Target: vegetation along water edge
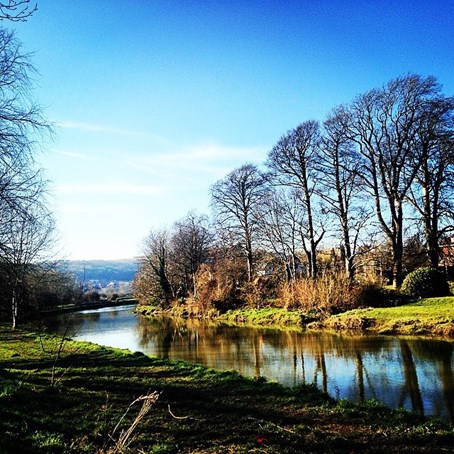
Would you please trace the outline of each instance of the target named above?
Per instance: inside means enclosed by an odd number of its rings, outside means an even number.
[[[336,401],[312,386],[306,385],[291,389],[260,379],[247,379],[234,372],[218,372],[199,366],[148,357],[142,354],[75,341],[30,331],[0,327],[0,452],[7,453],[98,453],[105,452],[190,453],[265,452],[271,453],[332,452],[450,452],[454,439],[454,429],[445,422],[427,419],[401,410],[390,410],[374,401],[358,404]]]
[[[392,307],[369,307],[352,310],[324,317],[319,313],[304,312],[282,308],[271,307],[255,309],[241,309],[229,310],[223,313],[213,311],[202,314],[188,312],[186,307],[182,305],[174,307],[164,312],[153,306],[138,306],[137,311],[141,314],[151,316],[162,314],[177,316],[197,316],[227,323],[242,324],[253,326],[272,326],[277,328],[346,331],[380,334],[424,335],[454,338],[454,296],[427,298]]]

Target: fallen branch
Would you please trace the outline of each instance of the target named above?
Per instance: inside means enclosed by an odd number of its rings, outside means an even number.
[[[171,416],[175,419],[179,420],[183,420],[189,418],[191,417],[189,416],[177,416],[172,413],[170,406],[170,404],[168,404],[168,410]]]

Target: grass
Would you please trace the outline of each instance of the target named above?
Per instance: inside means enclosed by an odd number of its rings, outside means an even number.
[[[288,329],[292,327],[297,328],[301,327],[302,316],[300,312],[296,311],[290,311],[284,308],[268,307],[270,308],[254,309],[246,308],[244,309],[230,310],[225,313],[218,316],[217,319],[224,322],[231,323],[239,323],[250,326],[267,326],[284,327]]]
[[[305,314],[299,310],[291,310],[281,307],[269,307],[257,309],[245,308],[230,310],[224,313],[213,311],[204,314],[207,319],[223,322],[229,324],[238,324],[257,327],[266,326],[287,329],[300,329],[304,326],[313,329],[325,329],[339,331],[357,331],[383,334],[426,335],[454,338],[454,296],[447,297],[427,298],[393,307],[356,309],[340,313],[324,319],[319,319],[311,313]],[[144,314],[153,315],[154,308],[139,306],[138,311]],[[172,315],[189,316],[172,309],[168,314]],[[186,306],[182,305],[177,308],[183,311]],[[399,304],[406,300],[398,299]]]
[[[383,334],[426,335],[432,335],[448,337],[454,337],[454,296],[434,298],[427,298],[408,304],[395,307],[359,309],[332,316],[323,322],[318,324],[318,327],[339,330],[360,330]]]
[[[56,386],[50,386],[52,355],[43,352],[39,336],[27,331],[12,331],[0,327],[0,453],[100,453],[115,452],[116,435],[111,439],[115,425],[120,422],[117,434],[124,433],[137,417],[141,406],[130,406],[133,401],[143,395],[158,392],[159,397],[156,403],[137,425],[129,444],[120,452],[173,453],[207,453],[396,452],[437,452],[450,451],[454,442],[454,430],[444,422],[423,419],[403,411],[393,411],[373,401],[362,405],[334,401],[311,385],[290,389],[259,379],[247,379],[234,372],[218,372],[202,367],[148,357],[142,354],[98,346],[93,344],[68,341],[55,371],[61,379]],[[45,348],[49,353],[58,341],[48,336],[41,339]]]
[[[247,326],[258,327],[267,326],[267,327],[291,329],[301,330],[302,318],[303,316],[300,311],[290,310],[280,307],[271,307],[256,309],[249,308],[233,309],[222,313],[213,309],[195,314],[188,311],[188,306],[182,305],[176,305],[166,311],[159,311],[153,306],[138,306],[137,312],[143,315],[152,316],[156,316],[165,315],[176,318],[183,317],[191,317],[229,324],[239,324]]]

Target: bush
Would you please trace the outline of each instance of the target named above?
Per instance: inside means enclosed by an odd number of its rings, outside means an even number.
[[[329,273],[323,273],[315,280],[308,278],[301,278],[293,282],[285,283],[280,286],[280,299],[283,306],[288,309],[299,309],[308,312],[317,312],[323,316],[338,313],[358,307],[353,290],[353,285],[347,278],[342,275],[338,275]]]
[[[100,295],[97,291],[93,290],[91,290],[84,293],[83,298],[84,302],[92,303],[96,303],[100,301]]]
[[[197,300],[200,306],[207,310],[213,307],[222,312],[237,307],[240,301],[240,290],[237,284],[238,280],[236,275],[237,271],[234,267],[225,266],[215,267],[206,264],[202,264],[199,269],[196,276],[196,284]]]
[[[408,274],[404,280],[401,289],[402,293],[411,296],[421,298],[430,297],[445,296],[450,294],[450,291],[446,276],[443,272],[431,267],[426,267],[424,268],[420,268]]]
[[[257,309],[268,305],[269,299],[274,299],[278,296],[277,292],[277,288],[279,284],[275,276],[261,276],[256,278],[255,278],[253,282],[244,284],[241,293],[241,300],[250,308],[255,308]]]
[[[389,300],[388,295],[383,286],[376,282],[370,281],[360,282],[356,284],[354,290],[353,288],[354,299],[358,307],[387,307],[389,304]]]

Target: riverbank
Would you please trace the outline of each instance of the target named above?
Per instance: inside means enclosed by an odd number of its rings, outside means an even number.
[[[129,443],[129,452],[176,453],[247,452],[290,453],[311,452],[441,452],[450,450],[454,441],[454,430],[444,422],[429,420],[401,411],[393,411],[373,402],[360,405],[335,401],[311,386],[290,389],[263,381],[244,378],[233,372],[217,372],[202,367],[148,357],[144,355],[80,342],[66,341],[57,360],[61,339],[24,331],[11,332],[8,328],[0,328],[0,453],[120,452],[118,442]],[[144,400],[135,401],[145,395],[151,396],[149,412],[140,419],[138,415]],[[134,429],[128,439],[128,428]]]
[[[426,335],[454,338],[454,296],[435,298],[427,298],[414,302],[393,307],[357,309],[334,315],[324,319],[319,317],[315,314],[306,314],[300,311],[291,311],[284,308],[272,307],[257,309],[242,308],[221,313],[213,310],[207,312],[199,311],[189,311],[185,305],[177,305],[166,311],[157,311],[155,307],[147,306],[138,306],[137,312],[143,315],[151,316],[156,315],[166,315],[180,317],[191,317],[206,318],[231,324],[239,324],[257,327],[262,326],[287,329],[300,329],[344,331],[379,334]]]
[[[45,316],[50,316],[64,313],[68,313],[89,310],[93,310],[110,307],[117,307],[127,305],[137,305],[138,303],[137,299],[126,297],[122,297],[115,300],[102,300],[95,302],[86,302],[75,304],[71,304],[62,306],[58,306],[54,308],[47,309],[40,312],[40,317]]]
[[[449,297],[427,298],[401,306],[384,308],[370,308],[354,310],[331,316],[325,320],[307,325],[313,329],[326,329],[338,331],[358,331],[379,334],[422,335],[428,335],[454,338],[454,296]]]
[[[307,318],[300,311],[290,311],[284,308],[271,307],[256,309],[245,308],[230,310],[222,312],[213,309],[206,311],[200,310],[189,307],[183,304],[178,304],[166,310],[161,310],[155,306],[137,306],[135,312],[144,316],[166,316],[180,318],[192,318],[208,320],[230,324],[238,324],[257,327],[265,326],[274,328],[297,329],[302,329],[302,321]],[[317,320],[310,317],[310,321]]]

